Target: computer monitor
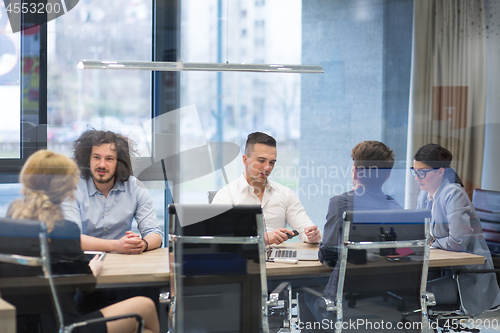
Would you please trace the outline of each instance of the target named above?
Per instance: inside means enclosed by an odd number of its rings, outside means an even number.
[[[397,241],[423,239],[425,239],[425,232],[424,223],[426,218],[430,218],[430,210],[391,210],[363,211],[359,211],[354,211],[346,212],[345,221],[350,221],[349,240],[354,242],[377,241],[387,240],[383,236],[386,232],[395,235]]]

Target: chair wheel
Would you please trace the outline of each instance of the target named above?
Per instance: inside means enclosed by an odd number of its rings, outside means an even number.
[[[354,308],[356,304],[356,300],[349,300],[347,305],[348,305],[349,308]]]

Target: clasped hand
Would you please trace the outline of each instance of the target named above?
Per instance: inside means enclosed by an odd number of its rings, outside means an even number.
[[[125,236],[119,239],[117,244],[118,250],[117,252],[121,253],[130,254],[139,254],[143,252],[145,248],[145,244],[142,239],[139,235],[131,231],[127,231]]]

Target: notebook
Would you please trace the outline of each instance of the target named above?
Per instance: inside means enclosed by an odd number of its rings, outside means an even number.
[[[272,247],[267,250],[268,258],[273,259],[277,258],[282,259],[287,259],[308,260],[318,260],[318,249],[306,249],[274,248]]]

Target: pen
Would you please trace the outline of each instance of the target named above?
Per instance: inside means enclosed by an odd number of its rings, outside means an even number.
[[[298,260],[296,259],[291,259],[273,258],[268,258],[268,262],[280,263],[293,264],[297,264],[298,262]]]

